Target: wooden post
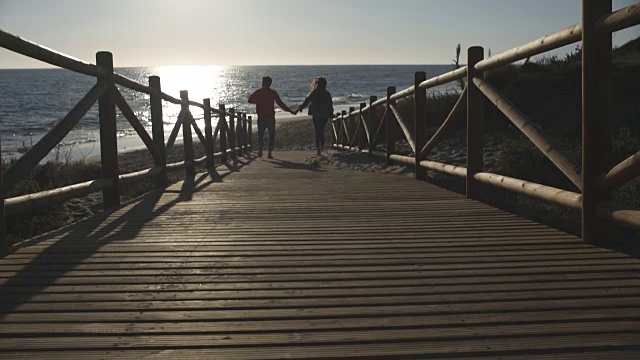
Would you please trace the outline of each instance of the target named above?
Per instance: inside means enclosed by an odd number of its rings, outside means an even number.
[[[370,108],[369,109],[367,119],[370,132],[370,137],[368,147],[369,151],[369,155],[371,155],[371,151],[375,150],[376,144],[374,141],[376,130],[375,131],[372,125],[373,123],[374,110],[372,105],[376,100],[377,102],[377,96],[370,96],[369,103]]]
[[[467,82],[467,114],[467,163],[466,194],[467,198],[480,200],[482,195],[481,188],[482,184],[475,180],[475,174],[483,171],[483,114],[484,96],[473,82],[474,77],[482,76],[483,75],[475,70],[475,64],[482,60],[484,56],[484,48],[475,46],[468,49]]]
[[[336,143],[337,149],[337,150],[341,150],[340,149],[339,145],[341,145],[342,132],[341,125],[341,116],[342,116],[340,112],[338,112],[336,118],[335,127],[336,125],[336,133],[337,135],[335,145]]]
[[[414,84],[415,88],[414,99],[414,121],[415,143],[416,147],[415,156],[415,174],[417,180],[426,180],[427,170],[419,165],[420,161],[422,160],[419,155],[420,151],[426,145],[426,137],[427,121],[426,106],[427,94],[426,89],[419,89],[421,83],[426,80],[426,72],[416,72],[414,76]]]
[[[248,119],[248,124],[249,128],[248,133],[248,144],[251,148],[251,151],[253,151],[253,125],[252,116],[249,116]],[[249,150],[248,152],[250,152]]]
[[[244,155],[244,145],[245,147],[244,140],[245,139],[244,132],[244,113],[240,112],[238,114],[237,135],[239,150],[240,155]]]
[[[358,139],[358,146],[359,150],[363,150],[368,142],[366,132],[363,113],[363,109],[366,107],[366,103],[362,102],[364,103],[360,103],[360,110],[358,114],[358,122],[359,126]]]
[[[184,156],[186,177],[195,176],[195,171],[193,141],[191,126],[191,116],[187,115],[184,119],[183,124],[183,134]],[[187,90],[181,90],[180,93],[180,97],[182,101],[181,106],[181,112],[185,114],[189,114],[189,99]]]
[[[231,150],[231,158],[233,161],[233,165],[235,169],[237,159],[236,148],[236,144],[235,119],[236,113],[235,115],[235,111],[234,107],[229,109],[230,114],[229,121],[229,146]]]
[[[227,127],[226,118],[226,108],[225,104],[219,104],[219,110],[220,112],[218,121],[220,122],[219,131],[219,143],[221,154],[222,152],[221,158],[221,162],[226,162],[228,158],[227,155],[227,135],[226,131]]]
[[[247,117],[246,113],[242,113],[242,138],[243,150],[243,154],[246,155],[248,154],[247,129]]]
[[[346,121],[347,113],[346,109],[341,111],[341,116],[340,120],[341,124],[341,128],[342,132],[340,133],[341,141],[341,145],[343,145],[343,147],[348,144],[348,140],[346,135],[348,127]]]
[[[347,145],[351,148],[354,144],[355,138],[355,134],[357,122],[355,124],[352,120],[354,115],[353,114],[355,111],[355,107],[349,107],[348,118],[347,116],[346,125],[347,129],[352,130],[347,133],[351,136],[351,138],[347,138]]]
[[[213,155],[214,151],[213,134],[212,122],[211,117],[211,103],[209,98],[203,99],[204,111],[205,133],[206,145],[207,167],[214,167],[214,159]]]
[[[96,55],[96,63],[98,67],[106,70],[106,74],[96,78],[99,84],[108,84],[109,86],[102,96],[98,100],[99,113],[100,135],[101,162],[103,177],[110,179],[113,185],[103,190],[103,202],[105,208],[120,206],[119,185],[118,152],[117,145],[116,113],[115,104],[115,86],[113,82],[113,55],[109,52],[98,52]]]
[[[590,244],[596,244],[605,240],[607,235],[607,225],[605,221],[596,215],[597,204],[602,200],[605,194],[599,191],[596,185],[596,180],[599,175],[608,171],[608,161],[611,151],[611,130],[609,124],[610,114],[609,114],[611,91],[610,73],[612,65],[612,36],[610,32],[601,33],[596,30],[596,21],[603,16],[612,13],[612,0],[595,1],[591,0],[583,0],[582,4],[583,8],[582,63],[583,78],[582,87],[582,166],[583,188],[582,223],[582,237],[584,242]]]
[[[3,161],[0,156],[0,258],[4,256],[8,253],[9,246],[8,241],[6,234],[5,204],[3,181]],[[0,142],[0,154],[1,152],[1,140]]]
[[[243,128],[244,133],[242,134],[244,135],[243,139],[245,147],[245,155],[249,155],[249,132],[248,117],[246,113],[244,114],[243,123],[244,127]]]
[[[162,106],[160,77],[156,76],[149,76],[149,86],[155,90],[155,92],[150,94],[150,110],[152,125],[152,132],[154,144],[161,160],[154,164],[162,169],[162,170],[156,179],[156,186],[160,187],[164,187],[168,185],[168,181],[166,167],[166,154],[164,134],[164,127]]]
[[[242,111],[237,113],[236,135],[237,146],[239,150],[239,154],[242,155],[243,153],[243,124],[242,126],[243,120],[243,115]]]
[[[395,125],[394,116],[393,112],[390,107],[394,103],[391,99],[391,96],[396,93],[396,88],[392,86],[387,88],[386,116],[385,121],[385,130],[386,152],[386,162],[388,166],[392,164],[390,157],[395,151]]]

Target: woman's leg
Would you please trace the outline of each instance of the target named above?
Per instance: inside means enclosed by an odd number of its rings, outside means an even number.
[[[320,152],[324,149],[325,141],[325,136],[324,132],[328,119],[326,118],[318,118],[314,117],[313,120],[314,124],[316,144],[318,151],[319,152]]]
[[[312,122],[313,120],[315,143],[318,156],[319,155],[321,155],[322,145],[322,140],[321,136],[322,128],[321,124],[322,120],[321,118],[313,117]]]

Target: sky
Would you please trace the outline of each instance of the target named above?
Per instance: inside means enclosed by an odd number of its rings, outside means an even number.
[[[581,18],[581,0],[179,0],[0,0],[0,28],[53,49],[93,63],[97,51],[105,50],[113,52],[115,67],[179,65],[279,65],[346,64],[451,64],[458,42],[465,49],[476,44],[496,54],[579,22]],[[0,68],[48,67],[47,65],[0,48]],[[615,34],[614,43],[619,45],[640,35],[640,29],[635,27]],[[635,0],[613,0],[614,10],[639,2]],[[463,50],[462,64],[467,60]]]

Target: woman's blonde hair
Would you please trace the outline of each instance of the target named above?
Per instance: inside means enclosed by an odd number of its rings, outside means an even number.
[[[321,89],[322,90],[326,89],[327,82],[326,78],[322,77],[318,77],[314,79],[311,86],[311,90],[312,92],[317,89]]]

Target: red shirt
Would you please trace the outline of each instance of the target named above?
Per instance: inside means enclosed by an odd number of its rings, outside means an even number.
[[[252,94],[249,98],[248,102],[252,104],[256,104],[256,111],[259,118],[275,118],[275,107],[274,102],[278,104],[279,107],[286,111],[291,112],[290,108],[285,105],[280,98],[277,92],[269,88],[260,88]]]

